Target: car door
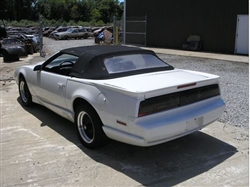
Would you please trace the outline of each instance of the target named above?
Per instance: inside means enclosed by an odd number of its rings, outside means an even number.
[[[66,54],[60,54],[59,56],[54,59],[50,62],[44,64],[41,71],[37,72],[35,79],[36,79],[36,84],[34,87],[34,91],[36,94],[40,102],[48,108],[61,115],[63,115],[68,112],[66,108],[65,100],[65,96],[67,85],[68,75],[70,71],[78,57],[72,55]]]
[[[72,38],[78,38],[79,32],[78,34],[78,29],[74,29],[71,34]]]
[[[41,71],[41,72],[37,74],[37,85],[39,89],[39,98],[47,107],[51,109],[57,113],[61,113],[65,108],[65,98],[64,100],[65,94],[65,90],[67,81],[67,77],[62,75],[57,74],[53,74],[49,72],[43,71]]]
[[[85,30],[86,29],[83,28],[79,29],[79,38],[84,38]]]

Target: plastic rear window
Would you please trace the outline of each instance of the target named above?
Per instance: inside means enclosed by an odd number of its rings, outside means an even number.
[[[161,60],[155,56],[150,54],[133,54],[131,55],[115,56],[110,58],[106,58],[104,61],[104,63],[109,74],[125,72],[131,71],[138,70],[153,68],[164,67],[168,67],[169,65]]]

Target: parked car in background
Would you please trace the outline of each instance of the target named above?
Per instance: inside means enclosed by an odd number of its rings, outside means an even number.
[[[101,146],[106,143],[109,138],[126,143],[139,146],[150,146],[155,145],[181,137],[199,130],[213,122],[221,116],[224,111],[225,104],[220,95],[219,77],[211,74],[180,69],[176,69],[169,64],[163,61],[152,51],[133,47],[119,46],[95,46],[78,47],[61,50],[46,61],[36,64],[23,66],[16,69],[14,76],[19,89],[21,103],[26,106],[32,105],[33,102],[40,104],[69,120],[75,123],[78,136],[83,145],[89,148],[95,148]]]
[[[86,29],[82,28],[70,28],[65,32],[55,33],[54,36],[55,39],[60,40],[75,39],[79,39],[83,38],[85,39],[89,37],[89,33]]]
[[[0,56],[3,56],[4,60],[4,62],[11,61],[18,61],[20,56],[27,56],[28,54],[32,54],[39,51],[39,44],[38,35],[34,34],[38,31],[36,27],[13,27],[9,26],[9,27],[4,28],[4,31],[2,31],[1,36],[2,41],[1,42]]]
[[[44,36],[48,37],[52,31],[53,32],[56,28],[57,27],[49,27],[49,29],[45,29],[45,31],[43,31],[43,36]]]
[[[6,29],[4,25],[1,25],[0,28],[0,40],[7,37],[7,33]]]
[[[30,35],[37,34],[38,32],[38,28],[34,27],[9,27],[7,30],[8,35],[19,34],[25,34]]]
[[[26,48],[26,44],[20,40],[13,38],[6,38],[2,40],[1,43],[0,53],[3,57],[4,62],[13,61],[18,61],[20,56],[27,56],[28,54]]]
[[[26,50],[28,54],[32,54],[38,52],[39,50],[40,45],[38,37],[38,35],[34,35],[20,34],[17,33],[13,35],[9,35],[9,38],[14,38],[20,40],[24,43],[25,43],[26,47]]]
[[[50,33],[49,37],[51,38],[55,38],[54,34],[55,35],[57,33],[61,32],[65,32],[70,28],[68,27],[60,27],[56,28],[53,32]]]
[[[112,33],[113,33],[113,26],[106,26],[102,27],[99,28],[95,29],[94,28],[93,35],[94,33],[94,37],[98,37],[99,34],[105,30],[107,30]]]
[[[83,33],[83,37],[81,38],[87,39],[89,37],[93,37],[94,35],[94,34],[91,29],[92,28],[84,27],[82,28],[81,29],[80,27],[79,32],[82,32]]]
[[[42,32],[44,32],[50,29],[50,27],[43,27]]]

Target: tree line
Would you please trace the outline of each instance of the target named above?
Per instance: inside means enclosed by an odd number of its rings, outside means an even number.
[[[52,20],[60,20],[66,22],[72,21],[77,22],[81,21],[82,22],[103,23],[105,24],[113,22],[113,17],[116,16],[119,20],[123,13],[123,3],[121,3],[117,0],[1,0],[0,11],[0,20],[15,21],[26,20],[37,21],[40,13],[45,19]]]

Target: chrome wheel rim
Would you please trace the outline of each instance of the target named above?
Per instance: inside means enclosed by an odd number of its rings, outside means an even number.
[[[21,81],[20,84],[20,93],[21,97],[24,102],[27,102],[28,98],[28,89],[24,81]]]
[[[82,139],[87,143],[89,143],[93,142],[95,135],[95,133],[93,123],[90,117],[86,112],[83,111],[78,114],[77,122],[78,130]]]

